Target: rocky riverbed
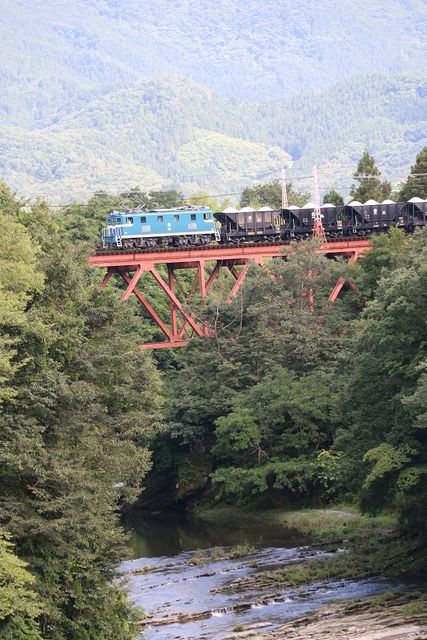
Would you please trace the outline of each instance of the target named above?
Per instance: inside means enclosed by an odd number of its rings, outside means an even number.
[[[348,604],[337,604],[311,612],[309,616],[304,616],[280,626],[272,631],[264,633],[265,628],[257,625],[247,625],[232,633],[224,635],[221,640],[237,640],[243,638],[255,640],[427,640],[427,609],[421,612],[421,607],[415,607],[412,599],[405,594],[398,595],[380,603],[374,599],[368,599]]]
[[[241,558],[209,560],[200,564],[200,552],[184,552],[172,558],[166,557],[134,560],[123,564],[123,570],[127,575],[132,600],[144,608],[146,616],[140,621],[145,640],[207,639],[212,640],[225,637],[236,629],[243,627],[242,633],[260,635],[260,629],[274,633],[287,620],[299,618],[329,603],[368,596],[403,587],[401,583],[393,583],[381,577],[364,580],[324,580],[297,587],[283,587],[261,586],[259,581],[249,579],[275,568],[326,556],[324,550],[304,546],[291,548],[266,548],[257,550]],[[206,550],[206,556],[217,553],[216,549]],[[275,638],[282,636],[272,635],[267,637]]]
[[[358,638],[365,640],[406,640],[427,638],[426,621],[418,615],[418,608],[404,612],[399,607],[414,587],[409,581],[391,580],[378,575],[367,579],[325,579],[292,586],[283,581],[281,573],[285,568],[293,568],[324,558],[346,559],[346,548],[309,545],[307,539],[290,530],[275,530],[266,524],[264,532],[245,530],[253,537],[250,543],[209,547],[211,541],[230,541],[230,531],[210,527],[192,530],[191,523],[186,522],[184,528],[173,529],[171,555],[168,554],[168,522],[151,543],[144,542],[145,555],[123,563],[122,570],[126,577],[132,601],[142,607],[145,615],[141,619],[141,636],[146,640],[219,640],[243,638],[274,640],[293,638],[297,640],[348,640]],[[365,603],[372,597],[382,597],[381,604]],[[233,530],[231,541],[240,540]],[[389,598],[393,598],[397,604],[391,606]],[[357,604],[347,605],[355,599]],[[149,530],[152,537],[152,525]]]

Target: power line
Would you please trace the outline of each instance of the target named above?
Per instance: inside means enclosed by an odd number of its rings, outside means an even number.
[[[241,187],[239,191],[216,194],[206,194],[202,193],[198,195],[196,194],[186,196],[182,196],[182,201],[195,200],[199,200],[203,198],[217,198],[240,195],[244,189],[254,187],[257,183],[262,184],[260,178],[255,178],[251,183]],[[59,204],[52,204],[48,202],[48,198],[44,196],[40,196],[39,199],[46,200],[50,209],[64,209],[75,206],[84,208],[93,206],[92,204],[86,203],[74,202]],[[291,176],[288,184],[306,180],[313,179],[313,174],[308,175]],[[348,183],[344,184],[344,183],[334,181],[335,187],[339,189],[348,189]],[[427,172],[425,173],[411,173],[407,176],[411,178],[423,177],[427,177]],[[174,191],[178,191],[178,189],[167,189],[165,190],[160,190],[156,193],[166,194]],[[270,176],[277,175],[276,170],[263,174],[263,178]],[[283,176],[278,179],[277,178],[272,182],[278,182],[282,185]],[[112,195],[105,194],[105,197],[121,197]],[[358,176],[354,174],[352,178],[357,178]],[[127,200],[131,200],[131,198],[127,198]],[[94,195],[93,197],[98,197]]]

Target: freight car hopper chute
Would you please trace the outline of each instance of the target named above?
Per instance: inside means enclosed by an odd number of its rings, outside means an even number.
[[[409,231],[410,230],[415,230],[416,228],[425,227],[427,222],[427,200],[417,197],[413,197],[408,202],[403,204],[402,209],[402,216]]]
[[[227,242],[232,242],[237,244],[249,238],[253,241],[270,241],[279,240],[281,236],[282,222],[280,210],[273,210],[269,207],[265,206],[257,210],[251,207],[244,207],[240,210],[230,207],[221,212],[214,215],[221,224],[221,238]]]
[[[402,206],[391,201],[380,203],[372,199],[370,199],[361,206],[357,207],[356,225],[359,232],[370,234],[373,231],[387,229],[393,226],[398,226],[403,223],[400,214]]]

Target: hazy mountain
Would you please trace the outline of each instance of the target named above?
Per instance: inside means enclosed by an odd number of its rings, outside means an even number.
[[[373,75],[360,77],[340,84],[325,92],[306,94],[295,98],[258,104],[243,103],[217,96],[211,91],[184,78],[171,76],[158,80],[147,80],[91,100],[83,107],[61,118],[55,124],[33,131],[4,125],[0,127],[2,176],[18,191],[27,195],[45,195],[56,201],[86,196],[98,189],[118,191],[137,185],[143,188],[181,188],[187,193],[202,189],[213,193],[234,192],[255,181],[272,180],[282,165],[293,166],[290,175],[297,176],[308,172],[315,160],[318,164],[323,189],[333,186],[348,193],[355,166],[366,146],[371,150],[387,177],[397,181],[405,176],[419,149],[427,143],[427,75]]]
[[[277,98],[329,87],[351,75],[377,71],[407,72],[423,70],[427,56],[427,16],[425,0],[366,0],[359,4],[351,0],[323,0],[319,3],[303,0],[155,0],[148,2],[133,0],[3,0],[0,30],[0,112],[3,122],[28,126],[54,118],[71,104],[77,106],[89,96],[169,72],[183,74],[224,96],[253,101]]]
[[[178,187],[188,192],[201,188],[213,193],[235,191],[257,180],[272,179],[281,165],[291,165],[294,176],[306,173],[315,161],[319,163],[322,185],[348,191],[356,162],[367,146],[389,179],[403,179],[420,148],[427,143],[427,76],[421,75],[427,55],[426,33],[427,17],[425,0],[367,0],[359,5],[349,0],[322,0],[319,6],[304,0],[157,0],[145,3],[140,0],[3,0],[0,30],[0,175],[21,194],[45,195],[56,201],[85,196],[102,187],[113,192],[137,185],[146,188]]]

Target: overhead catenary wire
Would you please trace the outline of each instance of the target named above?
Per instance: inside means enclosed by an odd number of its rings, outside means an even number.
[[[182,201],[196,200],[212,198],[219,198],[231,196],[241,195],[244,190],[262,184],[262,180],[270,176],[276,176],[274,182],[281,182],[277,177],[277,169],[263,174],[262,177],[254,178],[250,183],[240,187],[238,191],[223,193],[209,194],[203,193],[187,195],[182,195]],[[52,204],[48,202],[48,197],[44,196],[37,196],[37,199],[42,201],[46,200],[49,208],[62,209],[73,206],[84,207],[90,207],[94,205],[77,201],[59,204]],[[290,176],[286,184],[292,184],[307,180],[313,180],[313,174],[301,175]],[[179,193],[179,187],[174,187],[169,189],[159,190],[149,189],[148,192],[166,193],[176,191]],[[348,189],[348,184],[334,182],[334,188],[345,190]],[[426,177],[427,173],[409,173],[408,178]],[[105,197],[117,197],[113,194],[110,194],[104,193]],[[354,179],[363,175],[353,174]],[[123,198],[123,200],[131,200],[131,198]],[[326,192],[326,189],[321,190]]]

